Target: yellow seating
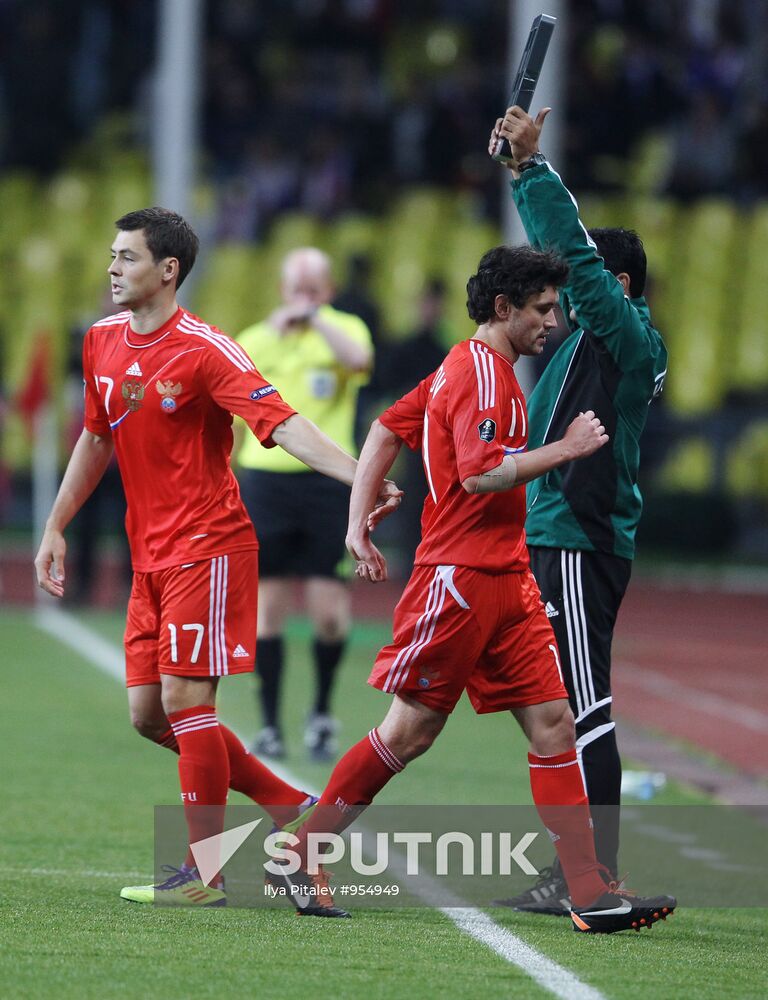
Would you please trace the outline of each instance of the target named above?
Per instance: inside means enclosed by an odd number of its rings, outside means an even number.
[[[704,493],[709,491],[715,486],[715,455],[711,444],[704,436],[693,436],[685,439],[673,448],[655,477],[655,487],[672,493]]]
[[[737,497],[768,500],[768,421],[759,421],[750,426],[728,454],[725,473],[728,491]]]
[[[265,281],[263,262],[264,251],[249,244],[231,243],[218,245],[207,257],[205,269],[200,281],[193,287],[190,308],[207,321],[235,338],[245,327],[263,317],[261,296],[272,281]]]
[[[323,250],[325,241],[323,227],[308,213],[291,211],[279,215],[272,224],[266,242],[267,247],[272,254],[282,257],[288,252],[298,247],[309,246],[318,246]]]
[[[728,327],[727,358],[723,360],[730,388],[746,390],[768,389],[768,325],[765,314],[765,303],[768,286],[768,205],[763,204],[741,220],[740,238],[735,253],[734,283],[729,294],[730,308]]]
[[[466,306],[467,297],[466,286],[468,278],[476,272],[479,260],[486,251],[500,244],[503,239],[500,229],[489,223],[465,221],[455,223],[448,234],[442,258],[443,269],[441,273],[448,285],[448,305],[447,318],[455,335],[457,340],[470,336],[474,333],[475,324],[469,319]]]
[[[637,229],[644,239],[650,263],[650,301],[671,353],[665,400],[678,416],[696,416],[720,407],[730,390],[763,391],[768,385],[768,345],[763,302],[768,280],[768,202],[741,214],[726,200],[711,199],[686,207],[652,194],[651,169],[664,150],[649,139],[641,166],[631,174],[626,195],[580,197],[582,215],[587,226],[625,225]],[[351,213],[326,224],[303,212],[291,211],[276,218],[263,246],[230,243],[203,250],[196,281],[183,288],[181,298],[206,319],[233,335],[268,313],[278,301],[279,266],[285,252],[309,243],[330,251],[341,272],[351,253],[369,253],[373,266],[373,288],[387,329],[399,333],[413,328],[417,298],[429,277],[438,276],[448,284],[449,319],[458,338],[473,332],[465,309],[466,282],[483,252],[503,239],[498,225],[473,219],[471,198],[448,190],[419,186],[395,197],[386,215],[377,217]],[[42,328],[51,329],[57,359],[63,362],[71,327],[108,309],[106,271],[114,220],[121,214],[152,202],[151,176],[144,156],[122,149],[123,124],[115,120],[94,146],[85,146],[53,180],[43,182],[22,171],[0,176],[0,326],[3,354],[11,393],[22,376],[33,336]],[[665,463],[661,476],[666,487],[707,489],[712,477],[711,454],[703,440],[687,439]],[[747,433],[729,460],[727,480],[736,493],[763,490],[763,430]],[[196,205],[212,211],[211,188],[202,186],[196,191]]]
[[[722,403],[727,387],[725,372],[733,321],[729,309],[733,301],[733,261],[737,235],[738,219],[736,209],[726,201],[706,200],[686,210],[673,250],[676,262],[673,273],[667,280],[674,283],[670,293],[677,297],[677,312],[670,331],[671,353],[665,396],[669,404],[679,413],[687,415],[701,414],[716,408]]]
[[[329,224],[328,235],[328,249],[335,261],[343,264],[352,254],[365,254],[373,256],[378,252],[380,239],[381,223],[372,217],[359,214],[346,214],[334,222]]]

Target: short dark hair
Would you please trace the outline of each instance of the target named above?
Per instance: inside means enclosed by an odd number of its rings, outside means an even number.
[[[500,245],[486,252],[479,262],[477,273],[470,278],[467,284],[467,308],[470,318],[481,325],[495,317],[495,300],[497,295],[504,294],[515,308],[522,308],[532,295],[542,293],[547,286],[561,287],[566,281],[569,269],[567,263],[553,251],[538,251],[526,245],[514,246]]]
[[[629,294],[632,299],[642,296],[646,285],[647,262],[642,240],[635,231],[622,228],[596,228],[589,230],[589,235],[596,244],[598,252],[603,259],[605,268],[617,277],[621,273],[627,273],[630,279]]]
[[[179,272],[176,288],[180,287],[194,264],[199,248],[199,239],[189,224],[177,213],[161,207],[153,207],[127,213],[114,223],[119,231],[143,230],[147,246],[156,263],[167,257],[176,257],[179,262]]]

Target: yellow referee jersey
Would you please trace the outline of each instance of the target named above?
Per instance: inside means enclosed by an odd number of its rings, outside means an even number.
[[[284,400],[347,451],[354,454],[353,430],[357,393],[369,380],[370,372],[355,372],[341,364],[320,332],[310,326],[290,330],[282,336],[266,320],[244,330],[237,339],[250,356],[259,372],[277,388]],[[248,433],[237,457],[238,463],[245,468],[277,472],[306,472],[307,466],[280,448],[264,449],[253,434]],[[372,339],[366,324],[357,316],[336,310],[331,305],[322,305],[318,311],[320,316],[341,330],[350,340],[372,349]]]

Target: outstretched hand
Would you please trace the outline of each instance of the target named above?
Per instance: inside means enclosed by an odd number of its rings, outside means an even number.
[[[518,164],[526,160],[539,151],[539,139],[545,120],[551,109],[547,107],[540,110],[534,120],[517,105],[508,109],[504,117],[498,119],[490,137],[488,151],[492,157],[500,140],[506,138],[510,145],[514,160],[503,165],[515,172]]]

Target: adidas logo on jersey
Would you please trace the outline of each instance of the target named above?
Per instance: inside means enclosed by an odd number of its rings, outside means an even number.
[[[232,654],[233,658],[237,658],[248,657],[249,655],[245,648],[239,643],[235,648]]]
[[[545,612],[548,618],[551,618],[559,616],[559,611],[555,608],[551,602],[547,602],[545,606]]]
[[[126,371],[126,375],[143,377],[143,373],[138,363],[139,362],[134,362]]]

